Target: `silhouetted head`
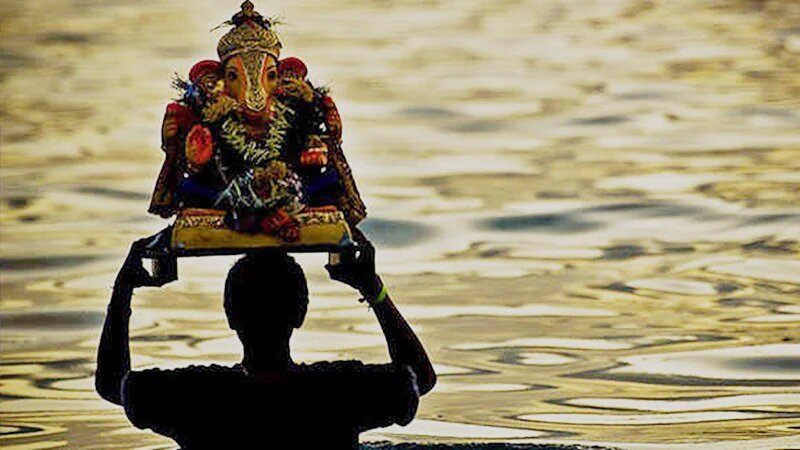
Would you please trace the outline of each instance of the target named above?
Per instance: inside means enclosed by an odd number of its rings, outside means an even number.
[[[267,366],[278,361],[267,361],[271,359],[279,359],[282,353],[288,354],[288,341],[294,328],[299,328],[304,320],[308,303],[308,288],[302,268],[287,254],[278,251],[254,253],[247,255],[236,262],[229,272],[225,283],[224,306],[230,328],[236,331],[245,348],[245,358],[260,360],[249,362],[254,366]]]

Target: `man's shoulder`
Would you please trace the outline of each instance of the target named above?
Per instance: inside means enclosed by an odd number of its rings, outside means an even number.
[[[200,376],[207,375],[229,375],[240,376],[245,374],[240,364],[229,366],[213,364],[209,365],[192,365],[181,367],[168,369],[158,368],[153,368],[128,372],[127,379],[140,379],[179,378],[196,375]]]
[[[317,384],[320,388],[324,386],[337,385],[344,387],[348,385],[354,385],[360,388],[369,385],[391,387],[394,392],[412,392],[419,396],[417,384],[416,375],[411,367],[405,364],[399,365],[393,363],[381,364],[366,364],[357,360],[342,360],[338,361],[324,361],[307,364],[294,365],[292,371],[296,376],[297,381],[301,383],[306,382]]]
[[[214,364],[210,365],[193,365],[170,369],[154,368],[129,372],[123,379],[123,403],[143,394],[151,397],[154,390],[165,389],[174,389],[189,388],[194,385],[193,381],[205,383],[211,380],[236,380],[243,377],[244,373],[240,365],[226,366]]]
[[[355,360],[340,360],[336,361],[323,361],[306,364],[299,364],[290,369],[290,372],[300,376],[314,376],[319,375],[323,378],[327,378],[334,380],[345,378],[363,379],[376,378],[416,379],[413,371],[410,366],[404,364],[398,365],[393,363],[375,364],[370,364]]]
[[[305,363],[294,365],[290,371],[302,373],[333,373],[364,372],[389,370],[390,364],[366,364],[358,360],[337,360],[335,361],[321,361],[305,364]]]
[[[151,368],[135,372],[142,373],[244,373],[241,364],[236,364],[228,366],[216,364],[210,364],[208,365],[193,365],[164,369],[166,368]]]
[[[254,417],[244,412],[268,405],[281,413],[270,420],[275,424],[302,418],[313,421],[330,423],[342,430],[361,430],[398,423],[407,423],[416,411],[418,396],[413,373],[407,366],[388,364],[368,364],[355,360],[340,360],[291,365],[287,376],[248,376],[240,365],[232,366],[211,365],[182,367],[175,369],[153,369],[131,372],[126,379],[123,394],[123,404],[132,423],[140,428],[150,428],[166,436],[179,437],[211,419],[235,428],[250,424]]]
[[[177,433],[176,429],[186,422],[190,422],[202,408],[226,406],[227,396],[232,397],[234,401],[245,397],[246,376],[239,366],[204,365],[194,365],[171,369],[156,368],[129,372],[123,380],[122,393],[122,403],[131,422],[139,428],[151,428],[164,435],[174,437]]]
[[[299,365],[296,370],[307,387],[307,394],[319,398],[325,398],[335,400],[329,403],[338,405],[336,411],[331,413],[351,421],[361,431],[377,427],[384,427],[395,423],[403,425],[408,424],[415,415],[419,401],[419,390],[413,368],[404,364],[368,364],[355,360],[327,361],[304,365]]]

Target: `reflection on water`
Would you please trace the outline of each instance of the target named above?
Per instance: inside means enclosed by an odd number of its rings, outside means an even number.
[[[418,438],[437,438],[506,439],[532,438],[545,435],[546,433],[539,431],[519,428],[515,429],[504,427],[498,427],[446,422],[422,419],[417,419],[407,426],[403,427],[396,425],[367,433],[369,439],[382,438],[390,438],[394,436],[414,436]]]
[[[661,400],[613,398],[592,398],[572,399],[565,403],[572,405],[600,408],[664,412],[695,411],[725,408],[739,408],[772,405],[781,405],[792,406],[800,403],[800,394],[791,394],[782,393],[778,394],[739,395],[705,398],[696,398]]]
[[[633,449],[791,448],[800,441],[800,136],[800,6],[796,2],[731,0],[717,2],[613,0],[497,3],[447,0],[436,2],[271,2],[258,8],[285,16],[285,54],[304,57],[316,82],[331,84],[345,121],[345,148],[371,213],[363,228],[378,243],[378,264],[402,308],[418,328],[436,363],[441,385],[423,400],[416,423],[371,432],[372,440],[455,442],[478,439],[521,442],[594,443]],[[130,427],[121,411],[98,399],[92,388],[95,347],[113,275],[130,241],[161,229],[165,222],[145,214],[147,199],[160,164],[159,127],[173,72],[186,73],[195,60],[212,56],[218,35],[206,31],[230,15],[239,2],[194,1],[191,8],[172,2],[139,1],[11,0],[3,3],[0,69],[2,127],[0,161],[1,290],[0,445],[11,448],[172,448],[165,439]],[[133,363],[138,368],[238,361],[240,349],[222,316],[221,287],[233,257],[181,260],[181,279],[162,290],[145,289],[136,296],[132,321]],[[309,317],[294,343],[297,360],[356,358],[377,362],[388,358],[373,317],[348,289],[327,280],[322,255],[301,255],[313,291]]]
[[[614,426],[627,425],[660,425],[717,421],[723,421],[755,419],[769,416],[765,414],[733,411],[727,412],[716,412],[706,411],[704,412],[649,414],[539,414],[522,415],[520,419],[536,422]]]
[[[800,344],[772,344],[770,345],[736,347],[684,352],[637,355],[625,357],[619,360],[626,364],[617,368],[610,369],[608,373],[619,374],[669,375],[727,381],[740,380],[750,383],[762,381],[800,381]],[[708,381],[709,385],[715,381]]]
[[[575,361],[573,357],[560,354],[531,352],[528,352],[520,354],[521,358],[519,362],[526,365],[540,365],[545,366],[566,364]]]

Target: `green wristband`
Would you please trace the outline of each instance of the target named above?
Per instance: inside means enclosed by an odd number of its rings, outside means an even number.
[[[385,301],[388,296],[388,292],[386,287],[384,284],[376,297],[371,303],[372,306],[377,305]]]

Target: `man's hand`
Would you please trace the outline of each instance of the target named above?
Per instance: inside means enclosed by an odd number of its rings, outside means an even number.
[[[158,286],[162,285],[147,272],[143,265],[142,261],[145,248],[145,239],[141,239],[136,241],[131,245],[129,253],[120,269],[115,282],[116,286],[121,287],[126,286],[134,288],[146,286]]]
[[[358,248],[354,255],[343,254],[341,263],[335,265],[329,264],[325,265],[326,270],[328,271],[332,279],[345,283],[356,289],[363,295],[370,297],[375,295],[381,290],[381,283],[375,272],[375,249],[369,241],[359,242]]]

